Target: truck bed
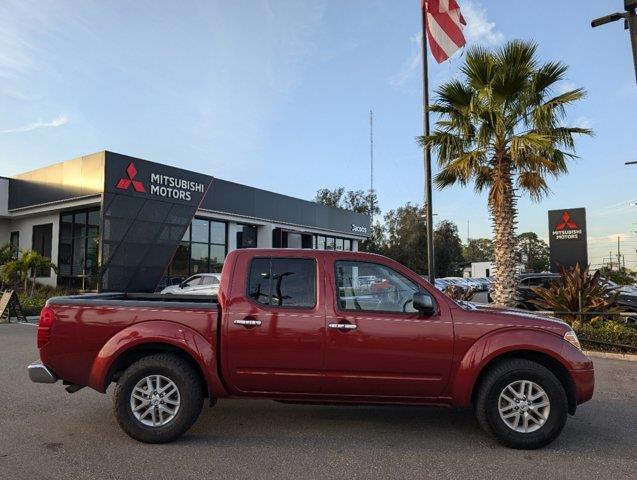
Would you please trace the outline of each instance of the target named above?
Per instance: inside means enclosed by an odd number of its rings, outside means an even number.
[[[217,306],[218,302],[216,295],[184,295],[149,293],[117,293],[110,293],[86,294],[59,297],[54,297],[49,300],[49,305],[85,305],[90,307],[92,305],[109,305],[144,306],[155,305],[159,303],[166,303],[177,304],[178,306],[204,308],[206,304]]]

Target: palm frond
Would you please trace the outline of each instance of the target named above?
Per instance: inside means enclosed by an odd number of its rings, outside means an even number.
[[[545,178],[537,171],[525,171],[518,174],[517,183],[518,188],[527,192],[532,200],[537,202],[550,193],[550,189],[547,184]]]

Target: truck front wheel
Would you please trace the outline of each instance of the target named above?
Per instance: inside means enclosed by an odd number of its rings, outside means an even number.
[[[542,447],[550,443],[559,435],[565,424],[568,412],[568,405],[566,393],[561,383],[552,372],[540,364],[524,359],[510,359],[497,364],[487,372],[478,388],[475,405],[477,420],[486,431],[493,433],[500,442],[509,447],[521,449],[533,449]]]
[[[164,443],[177,439],[191,427],[199,415],[203,401],[203,391],[199,377],[195,369],[184,359],[172,354],[154,354],[143,358],[134,363],[124,371],[117,384],[114,397],[114,411],[119,424],[128,435],[137,440],[148,443]]]

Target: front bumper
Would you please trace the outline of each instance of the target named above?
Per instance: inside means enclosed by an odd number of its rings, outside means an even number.
[[[570,373],[574,383],[576,402],[578,405],[588,401],[592,398],[594,390],[594,371],[592,368],[585,370],[571,370]]]
[[[39,361],[32,363],[27,367],[30,380],[35,383],[55,383],[58,381],[58,377],[49,369],[43,364]]]

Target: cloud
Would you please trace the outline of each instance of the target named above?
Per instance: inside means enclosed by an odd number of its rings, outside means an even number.
[[[43,128],[56,128],[64,125],[68,123],[68,118],[65,114],[60,114],[52,120],[47,122],[42,121],[38,121],[27,124],[16,128],[3,130],[2,133],[8,134],[9,133],[20,133],[27,132]]]
[[[408,59],[404,62],[400,71],[389,78],[390,85],[397,87],[403,85],[413,78],[416,72],[420,70],[421,64],[422,51],[421,36],[420,32],[410,36],[411,53]]]
[[[556,95],[560,95],[565,93],[577,89],[576,85],[571,82],[567,81],[560,81],[556,86]]]
[[[496,30],[496,23],[488,21],[487,12],[484,6],[478,2],[466,1],[461,4],[461,10],[466,20],[467,25],[464,30],[469,43],[476,43],[485,44],[489,46],[493,46],[501,44],[504,40],[504,36],[500,31]]]
[[[592,123],[593,123],[591,119],[587,117],[582,116],[577,118],[576,118],[574,122],[573,121],[573,126],[579,128],[589,129],[592,127]]]

